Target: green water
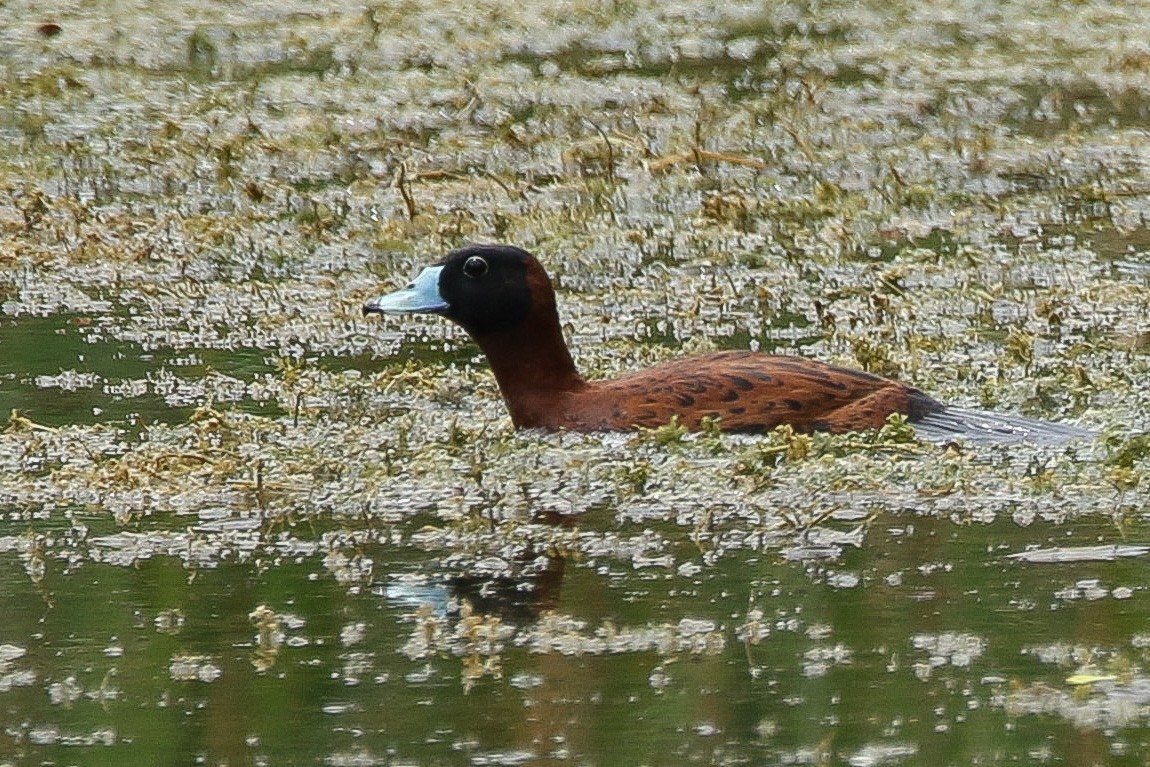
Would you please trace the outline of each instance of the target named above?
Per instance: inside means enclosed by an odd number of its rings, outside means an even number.
[[[1103,759],[1120,742],[1137,751],[1146,731],[1139,720],[1110,723],[1107,735],[1067,726],[1059,711],[1092,718],[1090,699],[1052,700],[1042,716],[1011,712],[1012,686],[1030,678],[1058,687],[1067,671],[1035,655],[1036,648],[1113,646],[1146,628],[1136,599],[1069,599],[1032,606],[1028,596],[1048,589],[1050,577],[1067,586],[1087,577],[1144,591],[1147,578],[1136,563],[1031,570],[984,555],[989,541],[1005,546],[1017,533],[1008,522],[957,532],[947,524],[926,524],[907,536],[876,529],[864,547],[829,568],[858,577],[857,587],[820,584],[827,567],[787,564],[758,556],[734,557],[689,579],[666,574],[602,573],[588,563],[568,571],[552,609],[588,621],[579,638],[602,635],[607,622],[619,633],[683,620],[715,632],[727,644],[700,653],[618,648],[608,652],[535,651],[517,644],[539,638],[525,625],[506,624],[507,635],[492,646],[476,642],[481,658],[497,657],[500,673],[482,676],[463,694],[464,659],[449,651],[407,658],[402,650],[421,629],[412,619],[412,604],[451,597],[445,587],[387,585],[389,578],[420,570],[418,561],[392,571],[391,545],[365,545],[379,570],[355,588],[336,582],[316,557],[284,562],[265,539],[245,561],[195,568],[161,556],[128,567],[50,561],[45,576],[33,585],[16,560],[4,566],[6,624],[1,639],[27,651],[5,665],[6,758],[17,760],[177,763],[199,758],[220,762],[339,762],[356,758],[438,763],[479,758],[505,762],[580,753],[610,764],[642,763],[650,759],[773,762],[820,748],[856,756],[878,746],[911,749],[911,762],[934,763],[1023,760],[1046,748]],[[276,605],[283,634],[262,671],[255,667],[261,650],[249,612],[261,604]],[[755,645],[737,642],[731,629],[756,607],[771,634]],[[188,680],[172,669],[184,658],[205,678]],[[699,636],[674,624],[657,635]],[[1091,540],[1095,531],[1081,531],[1062,545]],[[161,622],[173,613],[182,616],[177,627]]]

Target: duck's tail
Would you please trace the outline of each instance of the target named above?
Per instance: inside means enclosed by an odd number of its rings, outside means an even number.
[[[1018,415],[947,406],[941,410],[926,414],[912,424],[919,438],[929,441],[945,442],[960,439],[979,444],[1004,444],[1024,442],[1041,445],[1054,445],[1078,439],[1083,440],[1093,439],[1098,433],[1081,427],[1029,418]]]

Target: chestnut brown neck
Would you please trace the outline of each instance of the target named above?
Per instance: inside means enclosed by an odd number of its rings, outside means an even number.
[[[475,338],[488,360],[502,392],[506,398],[523,391],[569,392],[582,390],[587,385],[577,370],[564,340],[554,304],[541,306],[536,304],[523,322],[512,327],[493,330]]]
[[[513,326],[498,329],[473,337],[487,357],[515,426],[519,428],[546,427],[555,416],[554,409],[559,395],[584,391],[589,385],[578,373],[563,337],[553,298],[536,302],[523,321]]]

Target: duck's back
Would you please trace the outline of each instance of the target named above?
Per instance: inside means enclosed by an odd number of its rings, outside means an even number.
[[[591,383],[585,390],[571,395],[559,413],[562,428],[582,431],[619,430],[665,425],[675,416],[686,427],[696,429],[704,418],[718,419],[722,430],[755,433],[768,431],[783,423],[802,431],[857,431],[881,427],[891,413],[903,413],[913,420],[944,409],[942,405],[917,389],[889,379],[804,358],[743,351],[728,351],[676,360],[617,379]]]

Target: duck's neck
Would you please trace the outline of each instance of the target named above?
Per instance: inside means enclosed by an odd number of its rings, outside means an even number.
[[[544,425],[563,395],[578,392],[587,388],[587,383],[578,373],[565,342],[555,309],[553,304],[534,308],[524,320],[512,327],[490,331],[475,338],[488,360],[515,425],[521,429]]]

